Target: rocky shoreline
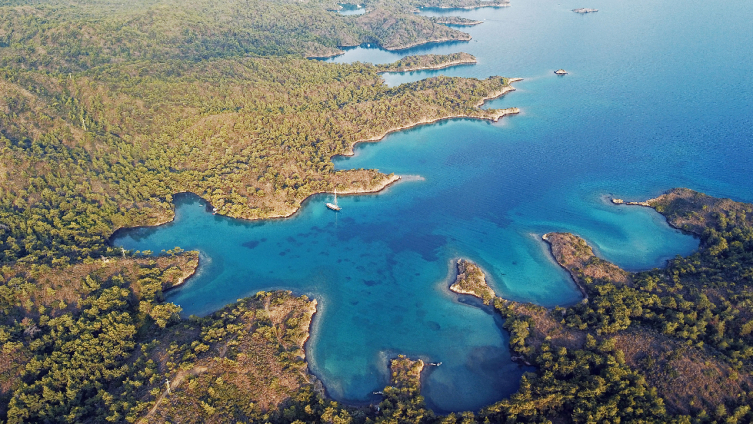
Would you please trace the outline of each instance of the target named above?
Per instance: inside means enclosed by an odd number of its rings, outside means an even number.
[[[440,24],[448,25],[465,26],[473,26],[481,24],[483,21],[474,20],[470,19],[453,16],[449,16],[445,17],[432,17],[433,22]]]
[[[338,195],[374,194],[383,191],[391,185],[400,180],[401,176],[394,174],[390,174],[376,186],[369,188],[365,188],[347,189],[343,192],[338,191]],[[289,218],[299,211],[301,207],[297,207],[292,211],[286,214],[272,215],[260,218],[254,218],[249,220],[281,219]],[[331,193],[328,191],[320,191],[312,194],[302,201],[301,205],[309,198],[318,194],[326,194]],[[245,218],[237,218],[241,220]]]
[[[430,39],[424,40],[412,43],[404,44],[393,46],[379,46],[383,49],[389,51],[395,51],[404,50],[428,44],[434,44],[457,41],[469,41],[473,38],[468,34],[461,32],[457,38],[443,37],[444,38]]]
[[[437,9],[450,9],[448,10],[455,9],[470,10],[474,9],[490,7],[509,7],[511,6],[510,2],[504,1],[506,2],[499,2],[495,3],[489,2],[489,4],[483,4],[464,6],[428,6],[424,8]]]
[[[611,201],[613,204],[620,205],[633,205],[647,207],[652,207],[649,202],[656,199],[650,199],[646,201],[624,201],[623,199],[617,198],[612,198]]]
[[[447,67],[477,63],[475,56],[464,52],[443,55],[431,54],[407,56],[393,63],[376,65],[378,73],[382,73],[393,72],[397,73],[402,72],[409,72],[421,70],[434,70],[447,68]]]
[[[198,252],[187,252],[187,254],[195,254],[195,258],[190,260],[185,266],[191,267],[187,270],[184,270],[184,273],[180,276],[178,278],[174,284],[165,290],[173,289],[182,285],[190,278],[195,275],[198,270],[200,263],[200,258]]]
[[[357,141],[348,153],[343,154],[343,156],[352,156],[354,153],[353,147],[359,143],[372,142],[378,142],[388,135],[392,133],[413,128],[418,126],[431,124],[445,120],[454,119],[460,119],[464,118],[471,119],[490,120],[488,121],[497,122],[501,118],[509,114],[516,114],[520,112],[520,108],[514,107],[512,108],[500,109],[498,113],[493,114],[487,117],[483,117],[463,115],[452,115],[430,119],[423,119],[407,125],[391,129],[381,135],[366,139]],[[488,99],[494,98],[493,96]]]
[[[505,94],[517,90],[510,84],[524,80],[521,78],[510,78],[507,85],[499,91],[494,92],[487,96],[481,99],[476,105],[476,107],[481,107],[486,101],[495,99]],[[509,112],[515,114],[520,112],[519,108],[515,107],[502,110],[508,110],[515,109],[515,112]],[[499,117],[504,116],[503,114]]]
[[[477,61],[474,57],[474,59],[469,59],[459,60],[433,65],[419,66],[402,68],[394,70],[385,70],[377,72],[379,73],[386,73],[395,72],[393,73],[410,72],[428,70],[439,70],[451,67],[463,65],[473,65],[477,63]]]
[[[348,151],[344,152],[342,156],[353,156],[355,146],[360,143],[367,142],[378,142],[391,133],[400,131],[423,125],[430,124],[450,119],[462,118],[487,120],[495,122],[507,115],[520,113],[520,109],[516,107],[492,110],[480,110],[487,116],[479,115],[475,116],[458,114],[434,118],[426,118],[398,127],[392,128],[379,135],[352,143]],[[388,176],[377,185],[370,188],[362,188],[346,190],[338,194],[371,194],[380,192],[402,178],[395,174]],[[118,230],[145,227],[155,227],[172,222],[175,217],[174,203],[169,214],[165,214],[155,221],[141,225],[118,228],[113,231],[108,238],[112,238]],[[500,90],[494,92],[480,100],[474,107],[479,107],[489,100],[497,98],[516,89],[511,84],[522,80],[522,78],[511,78],[507,80],[507,85]],[[239,219],[254,221],[268,219],[283,219],[291,217],[300,210],[299,206],[286,211],[262,217],[233,217]],[[328,193],[325,191],[313,193],[301,201],[301,205],[308,198],[317,194]],[[189,192],[202,198],[205,202],[210,203],[197,193]]]
[[[485,305],[489,305],[496,295],[494,291],[489,287],[484,274],[480,267],[473,262],[460,258],[457,262],[457,274],[455,282],[448,288],[455,293],[474,296],[482,299]]]
[[[507,115],[520,113],[520,109],[516,107],[495,110],[498,112],[485,116],[458,115],[458,114],[435,118],[425,118],[412,123],[390,129],[379,135],[357,141],[353,143],[348,151],[342,154],[342,156],[353,156],[355,146],[360,143],[374,142],[378,142],[391,133],[413,128],[418,126],[430,124],[445,120],[462,118],[488,120],[495,122]],[[480,100],[474,107],[480,107],[487,101],[497,98],[509,92],[517,90],[513,86],[507,85],[501,90],[494,92]],[[508,84],[522,80],[522,78],[512,78],[508,80]]]

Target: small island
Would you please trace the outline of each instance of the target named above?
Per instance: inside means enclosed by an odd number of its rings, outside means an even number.
[[[464,259],[460,259],[457,263],[457,276],[455,282],[450,286],[450,290],[459,294],[468,294],[479,298],[483,300],[484,304],[489,305],[495,297],[495,293],[488,285],[484,274],[480,267],[474,263]]]
[[[473,55],[462,52],[445,55],[441,55],[431,54],[407,56],[396,62],[388,64],[377,65],[378,73],[393,72],[409,72],[423,70],[436,70],[461,65],[469,65],[478,63],[476,59]]]
[[[582,8],[572,9],[573,12],[581,14],[585,14],[598,12],[598,9]]]

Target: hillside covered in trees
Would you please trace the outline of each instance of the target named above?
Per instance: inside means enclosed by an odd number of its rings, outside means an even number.
[[[246,422],[285,417],[276,407],[293,399],[323,400],[306,369],[302,349],[315,303],[280,292],[257,295],[203,320],[179,319],[180,308],[163,300],[163,291],[183,282],[198,267],[197,253],[174,250],[150,258],[111,248],[107,239],[120,227],[164,223],[172,218],[172,195],[189,190],[208,199],[223,214],[250,219],[290,215],[310,194],[338,189],[342,192],[377,190],[392,178],[372,170],[334,171],[330,157],[349,153],[357,141],[378,139],[393,129],[456,116],[496,120],[507,111],[479,109],[483,100],[510,89],[506,78],[494,77],[483,80],[441,77],[391,88],[385,85],[376,67],[368,64],[338,65],[304,59],[308,56],[335,54],[341,47],[370,41],[389,47],[450,39],[468,39],[465,34],[412,13],[416,5],[405,3],[369,3],[370,13],[356,19],[332,12],[336,5],[323,2],[212,1],[0,1],[0,330],[0,422],[124,422],[195,419],[204,423],[210,415],[224,423],[230,416]],[[175,391],[165,398],[168,378]],[[195,394],[183,399],[180,388]]]
[[[505,326],[511,333],[511,347],[519,359],[538,366],[537,374],[524,378],[520,391],[508,399],[488,408],[486,413],[522,422],[540,422],[565,416],[577,422],[619,421],[744,423],[752,421],[753,385],[753,293],[751,289],[753,262],[753,205],[713,198],[687,189],[676,189],[648,202],[673,225],[698,236],[702,242],[699,251],[686,258],[674,258],[662,269],[631,273],[597,257],[583,239],[568,233],[552,233],[545,236],[558,263],[568,270],[587,297],[577,305],[549,310],[537,306],[496,299],[495,306],[506,318]]]
[[[0,140],[4,150],[0,160],[0,260],[65,265],[93,257],[118,255],[105,243],[114,230],[124,227],[162,223],[172,219],[172,194],[190,191],[208,199],[220,214],[250,219],[284,216],[294,213],[304,199],[313,194],[337,189],[342,193],[378,190],[393,179],[372,170],[334,171],[331,156],[350,153],[356,141],[379,139],[391,130],[455,116],[496,120],[508,111],[479,109],[482,100],[508,90],[508,80],[497,76],[485,80],[439,77],[391,88],[385,85],[376,67],[366,64],[339,65],[304,59],[291,50],[283,57],[276,52],[236,50],[222,42],[206,41],[214,50],[201,53],[195,45],[170,37],[187,33],[179,27],[205,28],[218,38],[227,20],[218,15],[203,26],[183,15],[189,12],[159,2],[151,3],[150,28],[141,28],[143,10],[115,3],[83,3],[77,7],[52,1],[32,6],[0,6],[3,19],[0,78]],[[257,18],[284,22],[267,13],[265,7],[289,7],[264,1],[254,13]],[[225,13],[241,4],[228,0],[202,16]],[[262,34],[284,34],[298,47],[304,37],[272,28]],[[338,21],[346,18],[312,4],[305,6]],[[118,36],[109,26],[136,34]],[[300,12],[311,19],[315,12]],[[92,44],[77,48],[76,42]],[[309,31],[316,27],[299,25]]]
[[[112,247],[107,240],[118,228],[162,223],[172,219],[172,195],[188,191],[203,196],[224,215],[252,219],[291,215],[310,194],[337,190],[342,193],[380,189],[391,177],[372,170],[335,171],[330,157],[351,152],[355,142],[378,139],[393,129],[453,117],[496,119],[512,111],[480,109],[482,101],[510,90],[508,78],[471,79],[439,77],[389,88],[378,74],[384,69],[368,64],[329,64],[305,58],[338,54],[341,47],[371,42],[392,49],[445,40],[468,40],[467,34],[412,12],[418,7],[471,7],[507,5],[479,0],[377,0],[364,2],[366,15],[339,16],[336,2],[240,0],[176,2],[172,0],[0,0],[0,373],[0,422],[225,422],[428,423],[608,421],[750,422],[753,299],[750,291],[753,248],[752,206],[681,190],[672,191],[650,203],[674,225],[701,237],[700,252],[671,261],[666,269],[630,274],[594,256],[586,243],[575,236],[550,234],[553,254],[588,295],[588,302],[556,310],[487,298],[506,318],[517,360],[537,366],[513,396],[481,411],[439,417],[425,407],[420,391],[421,363],[402,357],[392,363],[393,378],[380,405],[351,407],[329,400],[307,368],[303,348],[317,302],[281,290],[244,299],[202,319],[180,317],[180,308],[164,301],[164,291],[182,283],[199,266],[196,252],[171,251],[137,256]],[[393,66],[442,63],[435,57],[414,57]],[[483,270],[468,262],[468,276],[483,279]]]
[[[420,7],[489,7],[508,3],[479,0],[433,0],[424,2],[407,0],[381,0],[362,2],[369,13],[357,16],[343,16],[332,11],[339,8],[337,2],[325,0],[292,1],[242,0],[194,0],[187,2],[172,0],[136,0],[127,2],[112,0],[1,0],[0,5],[0,65],[62,72],[76,72],[99,66],[131,61],[198,61],[210,59],[246,56],[296,55],[310,57],[330,56],[343,52],[340,48],[368,43],[380,45],[387,49],[402,49],[431,42],[471,40],[468,34],[414,13]]]

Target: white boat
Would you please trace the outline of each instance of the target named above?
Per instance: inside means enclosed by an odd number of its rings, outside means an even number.
[[[341,209],[342,208],[338,206],[337,201],[337,195],[336,190],[335,188],[334,197],[334,203],[326,203],[327,208],[328,208],[335,211],[340,211]]]

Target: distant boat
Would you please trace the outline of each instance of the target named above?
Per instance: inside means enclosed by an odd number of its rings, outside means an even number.
[[[554,72],[554,73],[558,75],[566,75],[567,73],[564,69],[560,69]]]
[[[335,188],[334,197],[334,203],[326,203],[327,208],[328,208],[335,211],[340,211],[341,209],[342,208],[338,206],[337,201],[337,195],[336,190]]]

